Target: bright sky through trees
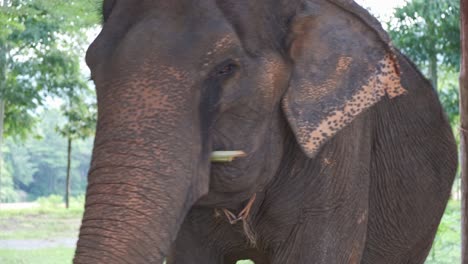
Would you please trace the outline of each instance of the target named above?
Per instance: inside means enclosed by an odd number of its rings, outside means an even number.
[[[378,16],[381,20],[383,19],[387,20],[387,18],[391,16],[393,13],[393,9],[397,7],[403,6],[405,4],[406,0],[354,0],[362,6],[366,8],[370,9],[372,14]]]

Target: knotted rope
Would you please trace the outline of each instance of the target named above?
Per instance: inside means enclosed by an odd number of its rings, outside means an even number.
[[[222,209],[228,221],[231,225],[234,225],[241,221],[242,221],[243,225],[243,229],[246,236],[251,244],[254,245],[256,244],[255,236],[251,229],[247,220],[249,216],[252,207],[254,203],[256,198],[256,194],[254,194],[249,200],[245,207],[244,207],[238,215],[236,215],[227,209]]]

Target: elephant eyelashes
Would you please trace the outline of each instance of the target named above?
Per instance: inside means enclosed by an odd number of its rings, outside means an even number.
[[[227,78],[231,76],[238,70],[239,66],[232,60],[229,60],[221,64],[217,67],[216,68],[214,72],[214,75],[219,78]]]

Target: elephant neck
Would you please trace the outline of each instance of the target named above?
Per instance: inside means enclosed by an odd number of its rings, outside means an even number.
[[[342,201],[341,197],[353,189],[349,186],[366,186],[369,170],[365,165],[370,163],[371,142],[372,138],[371,134],[372,130],[367,124],[368,117],[363,116],[324,145],[314,158],[308,158],[301,149],[289,127],[284,130],[281,162],[272,180],[258,196],[251,215],[254,231],[258,232],[257,237],[269,237],[268,244],[277,245],[284,243],[297,226],[307,223],[310,216],[317,212],[326,212],[331,208],[340,207]]]

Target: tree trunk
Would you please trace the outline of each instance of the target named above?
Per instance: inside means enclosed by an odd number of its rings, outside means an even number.
[[[5,102],[3,98],[2,92],[6,90],[6,80],[7,58],[7,48],[5,43],[0,43],[0,178],[2,177],[3,161],[3,153],[2,149],[3,145],[4,118],[5,112]],[[7,6],[8,2],[7,0],[2,0],[0,3],[0,8]]]
[[[429,63],[430,78],[433,85],[436,91],[438,91],[438,77],[437,58],[437,54],[433,54],[435,55],[431,56]]]
[[[1,92],[0,95],[0,179],[3,175],[3,152],[2,150],[3,144],[4,120],[5,112],[5,102],[2,97]],[[6,60],[3,60],[4,54],[3,55],[3,50],[0,43],[0,91],[4,91],[6,88]],[[1,185],[0,188],[2,187]]]
[[[468,145],[467,147],[468,139],[468,68],[468,32],[468,0],[461,0],[460,4],[461,22],[461,48],[462,54],[460,80],[460,96],[461,132],[461,149],[460,156],[461,154],[462,187],[462,264],[468,264],[468,185]]]
[[[69,199],[70,193],[71,187],[70,189],[71,183],[70,179],[71,163],[71,158],[72,144],[72,140],[69,136],[68,141],[67,160],[67,165],[66,182],[65,199],[65,203],[67,210],[69,207]]]
[[[5,106],[4,100],[1,99],[1,96],[0,99],[0,181],[1,183],[1,179],[3,176],[3,153],[2,149],[3,145],[3,132],[4,114],[4,108],[5,110],[4,104]],[[2,187],[0,183],[0,189],[0,191]],[[1,85],[1,81],[0,84],[0,88],[2,88]],[[0,196],[0,202],[1,200],[2,196],[1,198]]]
[[[0,96],[0,177],[2,176],[3,154],[2,150],[3,142],[3,122],[5,115],[5,100],[4,102]]]

